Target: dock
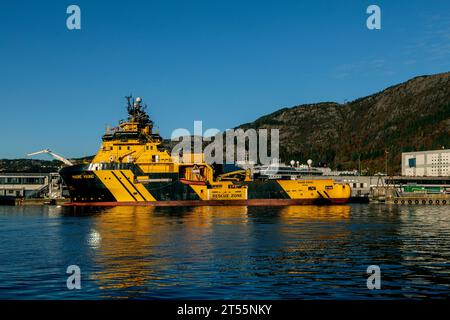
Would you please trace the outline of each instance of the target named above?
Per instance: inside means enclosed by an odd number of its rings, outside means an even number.
[[[11,203],[11,205],[21,206],[34,205],[62,205],[70,201],[70,199],[50,199],[40,198],[30,199],[16,198],[14,203]]]
[[[390,204],[411,205],[450,205],[450,194],[415,194],[411,195],[393,196],[386,197],[386,203]]]

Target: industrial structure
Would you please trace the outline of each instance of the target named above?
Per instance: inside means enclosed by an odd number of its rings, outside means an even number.
[[[384,186],[373,188],[371,194],[371,199],[384,201],[391,204],[428,205],[445,205],[450,204],[450,149],[444,149],[437,150],[412,152],[406,152],[402,153],[402,176],[396,177],[389,177],[386,181],[386,185]]]
[[[58,161],[60,161],[66,165],[71,166],[75,164],[71,162],[71,161],[55,153],[48,149],[44,149],[39,151],[27,154],[28,156],[32,156],[42,154],[48,154]]]
[[[443,177],[450,176],[450,149],[442,149],[438,150],[425,151],[411,152],[406,152],[402,153],[402,176],[415,177]]]

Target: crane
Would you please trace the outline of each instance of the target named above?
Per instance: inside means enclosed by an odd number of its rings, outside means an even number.
[[[62,162],[67,165],[71,166],[74,165],[72,162],[65,158],[55,153],[48,149],[44,149],[39,151],[27,154],[27,156],[31,156],[39,154],[46,153],[50,155],[57,160],[61,161]]]

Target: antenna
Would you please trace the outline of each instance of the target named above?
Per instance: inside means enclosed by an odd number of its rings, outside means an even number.
[[[132,102],[131,104],[132,95],[130,94],[129,96],[125,96],[125,98],[127,101],[127,109],[128,113],[130,113],[132,108]]]

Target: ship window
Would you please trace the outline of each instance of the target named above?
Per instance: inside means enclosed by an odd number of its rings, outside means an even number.
[[[117,147],[120,149],[118,150],[121,150],[121,146]]]
[[[333,186],[325,186],[326,191],[327,190],[329,190],[333,189]]]
[[[312,186],[308,187],[308,190],[316,190],[316,187]]]
[[[127,150],[130,150],[130,147],[128,145]]]

